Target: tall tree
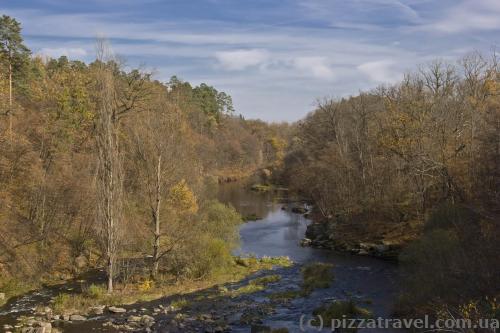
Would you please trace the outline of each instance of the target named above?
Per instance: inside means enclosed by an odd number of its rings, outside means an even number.
[[[119,140],[120,136],[120,124],[123,118],[130,113],[139,110],[148,95],[147,83],[151,75],[140,73],[137,69],[127,73],[121,70],[120,65],[116,60],[110,47],[105,40],[99,40],[97,44],[97,61],[93,64],[96,68],[97,98],[96,122],[95,126],[98,157],[98,176],[97,183],[98,205],[98,218],[108,277],[108,293],[113,292],[113,280],[115,273],[115,265],[117,257],[123,216],[123,189],[122,154]]]
[[[23,44],[23,39],[21,35],[21,26],[19,22],[7,15],[3,15],[0,19],[0,60],[6,64],[9,83],[9,106],[8,110],[9,120],[9,133],[12,134],[12,128],[13,96],[12,92],[13,80],[13,76],[14,72],[20,69],[26,62],[30,53],[29,49]]]

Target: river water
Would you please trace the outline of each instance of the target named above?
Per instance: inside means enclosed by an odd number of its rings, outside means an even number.
[[[334,265],[334,279],[330,288],[313,291],[308,297],[295,299],[285,304],[278,304],[272,313],[264,315],[262,324],[275,328],[287,327],[290,332],[301,332],[300,319],[303,315],[306,320],[310,318],[313,310],[322,304],[334,300],[344,300],[351,299],[374,312],[375,317],[389,318],[392,312],[397,290],[397,280],[398,272],[397,265],[377,259],[300,246],[299,242],[304,236],[307,226],[311,221],[300,214],[290,212],[290,205],[301,205],[300,201],[295,201],[287,196],[287,191],[260,193],[251,191],[239,183],[229,183],[219,186],[217,196],[220,201],[233,206],[242,216],[257,215],[262,219],[243,224],[240,229],[241,246],[235,253],[239,255],[272,256],[287,256],[295,263],[292,267],[275,269],[272,273],[282,275],[281,280],[268,286],[266,290],[234,299],[221,299],[220,311],[230,311],[231,304],[244,304],[248,307],[269,303],[269,293],[301,288],[301,265],[313,262],[325,262]],[[36,305],[49,304],[50,299],[62,290],[75,286],[69,284],[53,289],[43,289],[23,296],[11,301],[0,310],[0,324],[14,324],[16,316],[32,314]],[[93,331],[116,332],[102,327],[102,322],[111,318],[105,317],[91,320],[83,323],[66,324],[58,325],[66,332],[72,333]],[[168,297],[153,302],[127,306],[128,311],[146,307],[149,311],[161,304],[168,305],[174,298]],[[235,317],[229,324],[233,332],[250,332],[250,325],[240,324],[240,310],[233,310]],[[167,328],[173,317],[157,318],[156,330],[160,332],[173,332]],[[231,289],[236,289],[248,283],[248,278],[238,283],[227,285]],[[194,304],[204,291],[187,296]],[[203,303],[197,310],[195,305],[191,315],[195,318],[196,312],[203,309]],[[204,330],[203,323],[195,323],[196,327]],[[318,332],[317,328],[309,328],[308,332]],[[257,276],[270,273],[260,271]],[[207,291],[207,295],[213,295],[213,291]],[[182,329],[180,331],[199,331]],[[361,331],[378,331],[373,329]],[[392,330],[382,330],[387,333]],[[325,328],[324,332],[331,331]]]
[[[352,299],[360,302],[363,306],[371,309],[376,317],[390,318],[392,313],[397,291],[398,271],[395,264],[374,258],[353,255],[326,250],[300,246],[300,241],[304,236],[307,226],[312,221],[299,214],[291,213],[290,205],[301,205],[300,201],[296,201],[288,197],[286,191],[275,193],[259,193],[246,190],[239,184],[232,183],[225,185],[219,189],[219,200],[234,206],[243,216],[253,214],[263,218],[260,220],[246,223],[240,228],[241,245],[236,254],[245,255],[252,254],[259,257],[266,256],[288,256],[296,265],[290,269],[282,269],[280,273],[289,284],[281,287],[287,290],[289,286],[296,286],[300,284],[300,267],[304,264],[315,262],[331,263],[334,267],[335,279],[332,283],[330,288],[315,291],[308,297],[294,300],[291,306],[279,309],[276,314],[271,316],[265,320],[265,324],[274,327],[286,327],[292,332],[300,332],[300,317],[304,315],[309,319],[314,308],[325,302],[333,300],[341,300]],[[312,328],[311,332],[318,332]]]
[[[300,267],[304,264],[315,262],[333,263],[335,279],[332,283],[330,288],[315,291],[309,297],[297,299],[292,302],[292,306],[279,309],[276,314],[269,317],[265,320],[265,324],[274,327],[286,327],[292,332],[300,332],[299,322],[302,315],[309,319],[314,308],[328,301],[352,299],[357,301],[373,311],[375,317],[390,318],[396,297],[398,278],[398,270],[395,264],[374,258],[353,255],[326,250],[300,246],[300,240],[304,237],[307,225],[313,222],[301,214],[291,213],[290,205],[301,205],[300,201],[296,201],[288,197],[286,191],[275,193],[262,193],[249,191],[236,182],[222,186],[219,190],[219,200],[232,205],[244,216],[255,214],[263,219],[245,223],[240,229],[241,245],[236,254],[247,255],[252,254],[259,257],[266,256],[287,256],[297,264],[290,269],[284,269],[280,272],[289,285],[281,288],[299,285],[301,280]],[[376,329],[366,329],[362,331],[374,332]],[[396,330],[385,329],[380,331],[388,332]],[[315,328],[310,332],[318,332]]]

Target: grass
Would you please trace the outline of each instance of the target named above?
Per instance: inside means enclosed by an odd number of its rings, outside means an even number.
[[[253,191],[260,192],[267,192],[271,190],[272,188],[272,186],[265,184],[253,184],[250,189]]]
[[[243,220],[244,222],[257,221],[262,219],[263,218],[254,213],[250,213],[252,214],[245,215],[243,218]]]
[[[237,289],[230,291],[230,296],[232,297],[236,297],[245,294],[249,294],[258,292],[263,290],[266,288],[262,285],[254,284],[248,284],[246,285],[241,287]]]
[[[26,293],[38,287],[38,285],[17,279],[7,279],[5,280],[0,280],[0,292],[5,293],[5,298],[2,300],[0,300],[0,306],[4,305],[10,298],[18,296]]]
[[[313,290],[323,288],[328,288],[334,278],[333,272],[332,271],[333,265],[325,263],[318,263],[320,262],[307,265],[302,268],[302,274],[303,278],[302,289],[305,294],[310,294]]]
[[[333,320],[341,320],[344,318],[350,319],[359,318],[369,318],[373,317],[372,311],[358,306],[351,300],[347,301],[336,301],[332,303],[324,305],[318,308],[313,311],[313,315],[317,316],[321,316],[325,325],[329,327]],[[351,331],[356,331],[356,329],[351,329]]]
[[[182,298],[177,300],[176,300],[170,303],[172,304],[170,304],[174,309],[178,310],[186,308],[189,306],[189,301],[184,298]]]
[[[115,291],[112,295],[108,295],[104,285],[91,285],[83,289],[81,293],[62,293],[53,299],[53,307],[56,314],[69,313],[88,314],[90,308],[101,305],[121,305],[132,304],[139,301],[144,302],[152,301],[165,296],[186,294],[204,289],[222,285],[226,283],[239,281],[260,270],[268,270],[275,266],[289,266],[293,264],[287,257],[243,258],[235,257],[233,263],[202,280],[182,280],[178,281],[173,277],[166,276],[158,279],[155,283],[139,279],[138,282],[124,284],[116,282]],[[264,289],[264,285],[276,281],[279,277],[271,275],[254,280],[238,292],[242,293],[250,293]],[[182,306],[183,302],[179,300],[177,305]],[[227,292],[231,296],[234,292]]]
[[[231,297],[235,297],[244,294],[249,294],[264,290],[267,284],[273,283],[279,281],[282,276],[275,274],[273,275],[269,275],[250,280],[248,284],[230,292]]]
[[[253,256],[247,257],[245,258],[237,256],[239,257],[235,257],[235,262],[237,265],[249,268],[254,267],[259,267],[259,269],[270,269],[275,266],[288,267],[292,266],[293,262],[287,257],[267,257],[257,258]]]
[[[278,282],[280,279],[281,281],[281,276],[276,274],[272,275],[269,275],[258,278],[251,280],[250,280],[249,284],[256,285],[262,285],[264,286],[271,283]]]

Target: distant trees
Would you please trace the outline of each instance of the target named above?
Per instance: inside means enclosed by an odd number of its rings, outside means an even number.
[[[398,310],[403,311],[431,310],[442,313],[444,303],[453,315],[462,316],[460,309],[471,302],[485,305],[484,316],[493,308],[483,298],[493,299],[500,291],[488,281],[499,271],[491,267],[499,267],[497,252],[499,238],[500,138],[499,134],[500,100],[499,93],[500,71],[496,54],[489,58],[477,53],[471,53],[455,64],[436,61],[422,67],[415,73],[407,74],[399,84],[383,87],[345,99],[322,101],[314,112],[298,123],[285,157],[283,172],[284,180],[290,187],[312,199],[326,226],[324,237],[340,248],[356,249],[360,243],[376,243],[387,247],[396,246],[403,247],[423,235],[421,239],[413,243],[403,254],[404,262],[408,264],[408,277],[403,287],[403,298]],[[462,290],[459,294],[449,294],[451,285]]]

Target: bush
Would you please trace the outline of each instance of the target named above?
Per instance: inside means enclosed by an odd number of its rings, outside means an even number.
[[[333,319],[340,320],[344,318],[350,319],[359,318],[369,318],[373,316],[372,312],[370,310],[356,306],[356,304],[351,300],[347,301],[336,301],[332,303],[324,305],[318,308],[313,311],[313,315],[322,317],[323,322],[326,327],[330,327]],[[356,331],[356,329],[352,329],[352,331]]]
[[[314,289],[323,288],[328,288],[334,278],[332,270],[333,265],[325,263],[313,263],[303,267],[302,270],[303,281],[302,286],[304,293],[307,294],[311,293]]]
[[[265,285],[279,281],[281,278],[281,276],[276,274],[272,275],[269,275],[254,279],[249,282],[251,284],[257,285],[261,285],[265,286]]]
[[[106,295],[107,291],[105,287],[103,286],[92,284],[87,288],[86,293],[89,297],[94,297],[92,298],[100,299],[104,297]]]

